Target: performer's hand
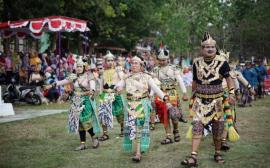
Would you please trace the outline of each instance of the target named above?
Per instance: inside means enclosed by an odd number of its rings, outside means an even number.
[[[120,92],[124,89],[121,87],[116,87],[116,91],[119,92]]]
[[[186,93],[184,93],[182,99],[184,101],[188,101],[188,97]]]
[[[256,93],[253,88],[251,88],[250,87],[249,92],[251,95],[256,95]]]
[[[163,102],[167,104],[169,101],[169,96],[167,95],[166,94],[163,98]]]

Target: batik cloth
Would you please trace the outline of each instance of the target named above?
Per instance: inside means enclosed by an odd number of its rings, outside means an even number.
[[[132,140],[137,139],[140,143],[141,151],[145,151],[149,148],[150,142],[150,135],[149,126],[151,107],[151,101],[147,98],[143,98],[145,99],[137,100],[138,104],[137,106],[133,108],[128,105],[129,104],[129,100],[127,100],[123,99],[124,105],[124,138],[123,147],[125,151],[132,151]],[[128,110],[135,110],[133,111],[140,115],[135,117],[129,114]],[[137,112],[141,111],[141,113],[137,113]]]
[[[123,111],[123,104],[122,99],[120,95],[115,95],[115,93],[105,93],[103,92],[99,97],[99,101],[100,103],[98,109],[99,114],[98,114],[100,122],[105,126],[110,129],[111,128],[113,128],[113,116],[115,116],[117,117],[124,114]]]
[[[70,107],[68,118],[68,126],[69,132],[73,132],[76,133],[80,130],[88,130],[93,127],[94,133],[99,133],[100,131],[100,127],[97,116],[95,111],[96,107],[96,105],[95,101],[90,99],[89,96],[76,96],[76,95],[72,97],[71,109]]]

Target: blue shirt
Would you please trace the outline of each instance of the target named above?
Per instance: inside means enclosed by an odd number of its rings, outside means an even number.
[[[257,87],[258,83],[258,76],[255,69],[253,68],[245,68],[242,73],[243,75],[246,79],[251,85],[253,87]]]

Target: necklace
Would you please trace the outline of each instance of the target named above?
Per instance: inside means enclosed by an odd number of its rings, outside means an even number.
[[[113,84],[113,78],[115,71],[116,73],[115,69],[107,69],[109,70],[105,70],[103,74],[103,77],[105,82],[103,83]]]

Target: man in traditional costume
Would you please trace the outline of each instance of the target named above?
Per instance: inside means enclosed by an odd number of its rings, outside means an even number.
[[[129,77],[128,77],[117,86],[117,90],[122,90],[125,86],[124,93],[124,108],[125,112],[124,133],[124,141],[123,145],[124,149],[128,151],[132,151],[132,141],[135,141],[135,153],[131,160],[138,162],[141,160],[141,152],[145,152],[149,148],[150,140],[149,125],[151,106],[151,102],[149,98],[149,90],[153,91],[162,99],[167,102],[168,102],[168,97],[163,93],[155,83],[150,74],[144,72],[144,60],[140,57],[136,56],[131,59],[131,73]],[[168,107],[170,104],[168,103]]]
[[[120,136],[123,136],[123,125],[124,119],[123,104],[121,95],[117,92],[115,86],[116,88],[117,83],[121,81],[124,77],[124,74],[122,70],[118,68],[114,68],[116,67],[115,62],[115,56],[109,51],[108,51],[104,58],[105,60],[105,69],[100,77],[102,86],[103,86],[101,94],[99,96],[99,106],[98,108],[99,118],[102,125],[103,130],[103,134],[99,139],[100,141],[104,141],[109,139],[108,130],[108,128],[113,128],[113,116],[115,116],[117,120],[121,127]]]
[[[230,137],[230,135],[228,135],[228,128],[232,126],[236,128],[236,111],[235,104],[227,104],[230,106],[225,106],[224,109],[224,115],[225,125],[223,133],[222,138],[221,150],[226,151],[227,151],[231,148],[230,147],[227,142],[227,137]],[[241,72],[235,70],[235,67],[231,62],[230,67],[230,73],[229,71],[230,76],[233,80],[235,94],[237,97],[240,96],[240,88],[239,83],[241,83],[249,92],[249,94],[255,94],[255,92],[252,88],[251,86],[241,73]],[[227,52],[222,50],[220,51],[219,52],[219,56],[228,62],[229,62],[229,56],[230,52]],[[224,92],[224,96],[227,97],[228,97],[229,91],[229,89],[225,78],[223,78],[222,87],[223,85]],[[231,139],[231,141],[235,141],[239,139]]]
[[[76,151],[83,150],[87,148],[86,144],[86,132],[88,132],[92,139],[92,147],[96,149],[99,145],[99,142],[95,134],[100,132],[100,128],[98,119],[96,113],[96,103],[94,98],[95,88],[95,81],[93,75],[85,72],[85,64],[80,57],[76,62],[76,74],[71,74],[65,79],[57,82],[46,88],[49,89],[50,87],[70,84],[74,85],[71,108],[70,107],[68,118],[68,122],[69,132],[75,133],[79,132],[80,139],[81,143],[80,146],[75,149]]]
[[[166,134],[166,138],[160,142],[162,143],[160,144],[169,144],[173,142],[173,141],[171,137],[172,130],[171,132],[170,120],[171,118],[173,129],[174,141],[179,143],[180,139],[180,136],[178,128],[178,122],[180,121],[184,121],[183,116],[182,109],[181,109],[179,100],[180,98],[179,92],[179,88],[181,88],[183,95],[182,99],[186,101],[188,100],[187,95],[187,91],[182,78],[176,66],[169,64],[169,52],[168,50],[164,48],[159,51],[158,57],[159,65],[157,66],[153,69],[153,73],[154,77],[158,79],[161,83],[160,82],[160,87],[164,94],[168,95],[169,97],[169,101],[174,107],[178,108],[178,110],[173,112],[174,111],[169,111],[165,104],[160,98],[156,97],[155,101],[156,107],[157,112],[160,120],[164,125],[165,130]]]
[[[194,60],[193,67],[193,84],[192,82],[193,99],[191,99],[191,110],[190,112],[193,120],[192,125],[189,129],[188,133],[192,138],[192,151],[190,156],[186,159],[181,162],[181,164],[186,165],[190,167],[197,166],[197,160],[198,150],[201,140],[203,133],[204,127],[212,123],[212,130],[215,149],[214,160],[218,163],[224,163],[224,160],[221,156],[221,149],[222,135],[224,128],[224,106],[228,103],[234,104],[235,100],[234,95],[234,85],[232,80],[230,76],[230,68],[228,63],[221,57],[216,55],[217,50],[216,47],[216,41],[206,32],[202,41],[201,42],[201,53],[203,57],[200,57]],[[222,79],[225,78],[227,82],[229,93],[229,97],[224,97],[224,90],[222,86]],[[235,131],[232,126],[230,131]]]

